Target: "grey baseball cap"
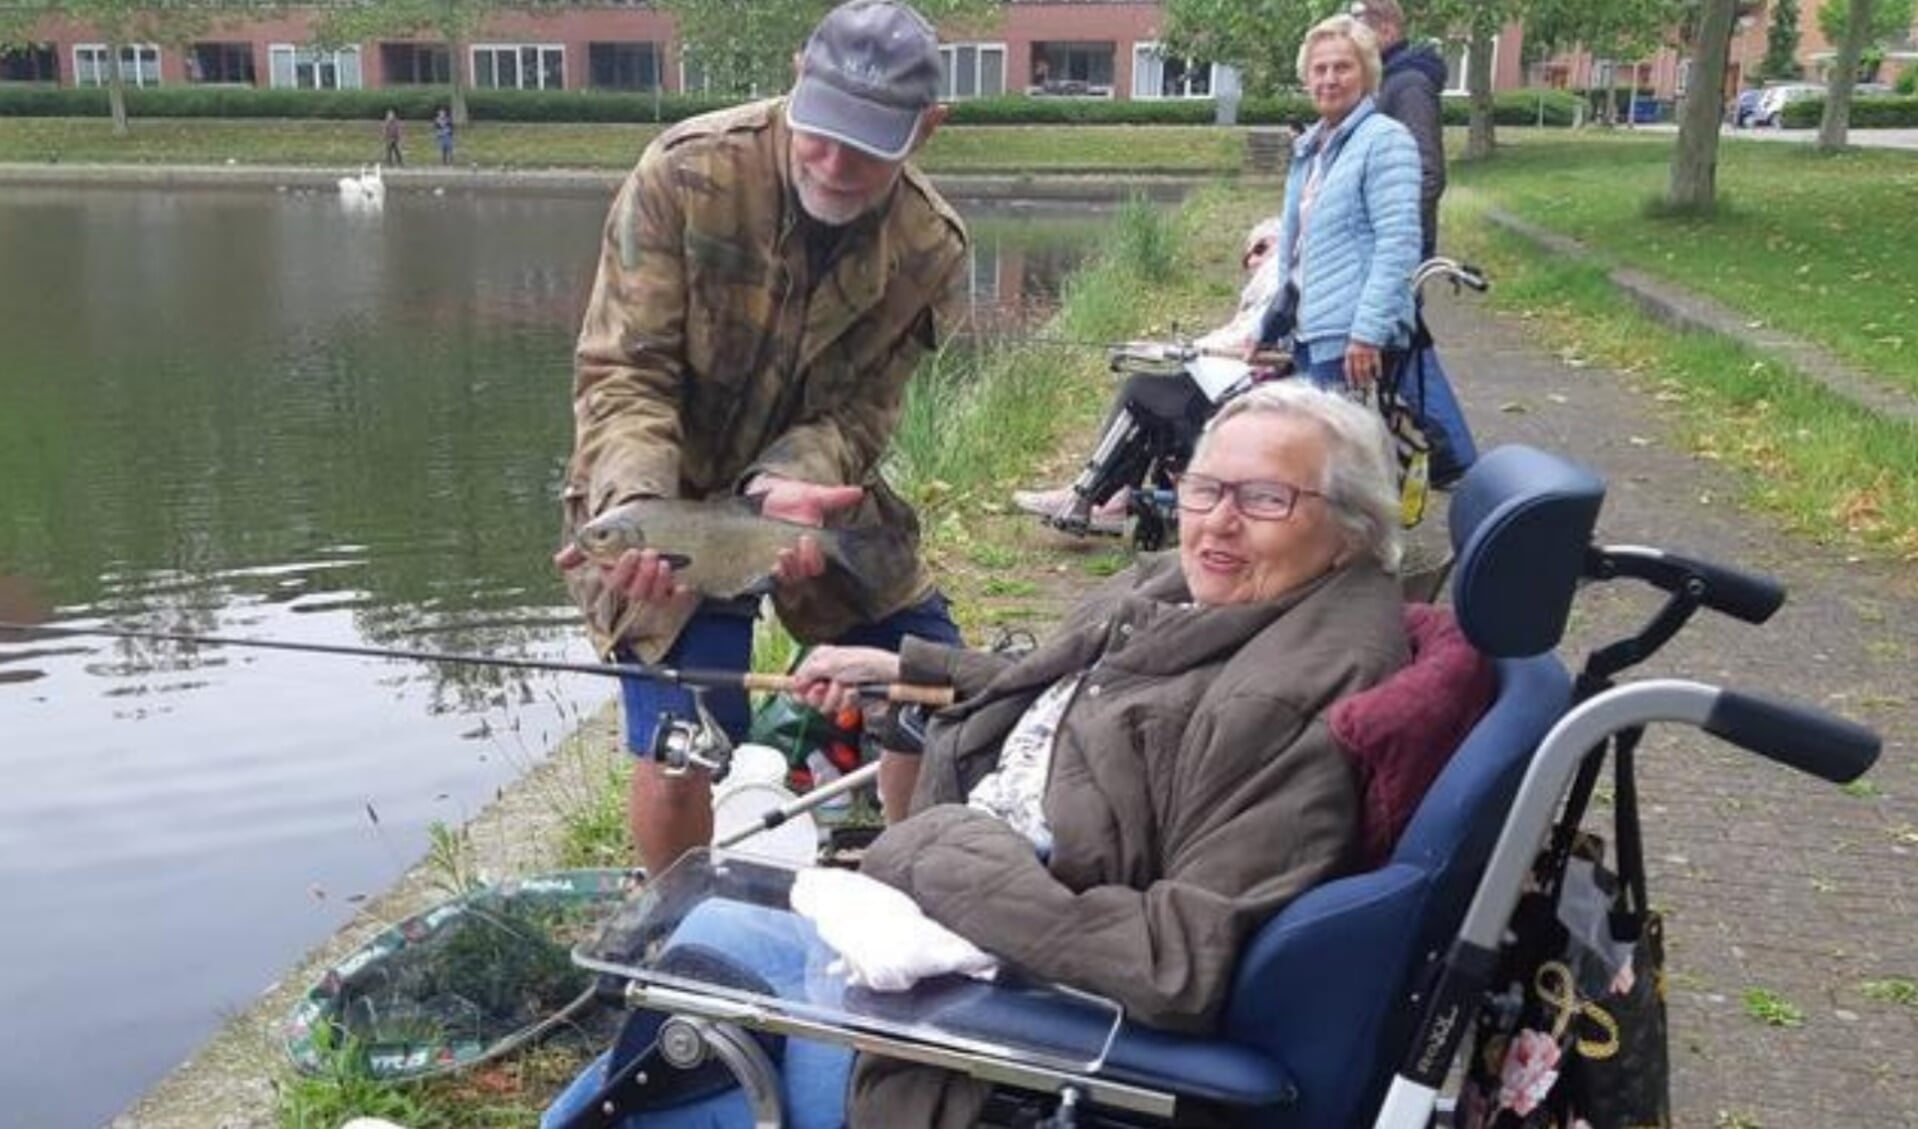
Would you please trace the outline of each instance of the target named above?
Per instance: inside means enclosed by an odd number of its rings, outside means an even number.
[[[811,34],[802,53],[798,78],[788,105],[788,121],[794,129],[831,138],[885,160],[898,161],[910,151],[922,113],[937,101],[941,80],[937,33],[931,24],[909,6],[889,0],[850,0],[829,12]]]

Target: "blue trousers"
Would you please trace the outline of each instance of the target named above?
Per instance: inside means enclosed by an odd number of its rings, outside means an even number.
[[[830,956],[807,921],[792,913],[723,901],[711,901],[698,906],[675,931],[666,948],[692,944],[721,954],[742,970],[751,972],[778,996],[804,1000],[812,963]],[[844,1124],[846,1097],[854,1056],[849,1048],[789,1037],[777,1066],[788,1129],[837,1129]],[[621,1129],[744,1129],[753,1122],[744,1095],[737,1087],[683,1104],[638,1113],[625,1119]],[[603,1084],[612,1051],[594,1060],[555,1100],[542,1117],[542,1126],[552,1126],[575,1111]],[[648,1042],[661,1017],[640,1011],[629,1022],[645,1028],[637,1039],[630,1030],[620,1036],[623,1047]]]
[[[668,667],[744,671],[750,667],[754,617],[750,610],[734,606],[706,606],[696,614],[663,660]],[[945,597],[936,591],[926,599],[874,623],[861,624],[832,642],[839,645],[876,647],[896,652],[907,635],[958,647],[962,641]],[[621,679],[627,749],[641,756],[650,751],[660,716],[666,712],[686,719],[693,714],[693,695],[689,689],[650,679]],[[706,690],[707,706],[720,726],[736,742],[745,740],[750,724],[749,703],[743,689]]]

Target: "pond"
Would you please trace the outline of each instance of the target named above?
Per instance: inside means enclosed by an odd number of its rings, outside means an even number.
[[[350,210],[330,193],[7,189],[0,211],[0,588],[47,603],[61,622],[486,654],[590,659],[548,560],[556,531],[556,493],[570,436],[569,351],[595,258],[605,198],[393,193],[380,211]],[[125,1107],[424,852],[430,823],[464,821],[612,693],[602,680],[229,649],[45,638],[0,644],[0,867],[0,1082],[8,1123],[58,1129],[95,1126]],[[974,290],[984,316],[1052,299],[1061,278],[1096,239],[1103,218],[1081,206],[1072,212],[974,210]]]

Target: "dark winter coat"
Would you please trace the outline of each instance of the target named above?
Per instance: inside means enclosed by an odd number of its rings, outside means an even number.
[[[1437,50],[1428,44],[1409,45],[1401,41],[1383,55],[1383,78],[1375,100],[1378,111],[1404,124],[1418,145],[1421,167],[1420,209],[1422,229],[1421,258],[1431,258],[1436,252],[1438,229],[1438,204],[1447,184],[1442,130],[1441,93],[1446,87],[1447,67]]]

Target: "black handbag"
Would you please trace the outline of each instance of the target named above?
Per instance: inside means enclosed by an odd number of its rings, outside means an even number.
[[[1577,830],[1602,766],[1605,748],[1596,749],[1583,764],[1551,842],[1535,863],[1532,886],[1519,899],[1489,1003],[1480,1012],[1460,1099],[1459,1124],[1469,1129],[1646,1129],[1671,1125],[1662,920],[1647,903],[1632,757],[1640,732],[1630,731],[1613,738],[1616,871],[1605,868],[1603,840]]]

